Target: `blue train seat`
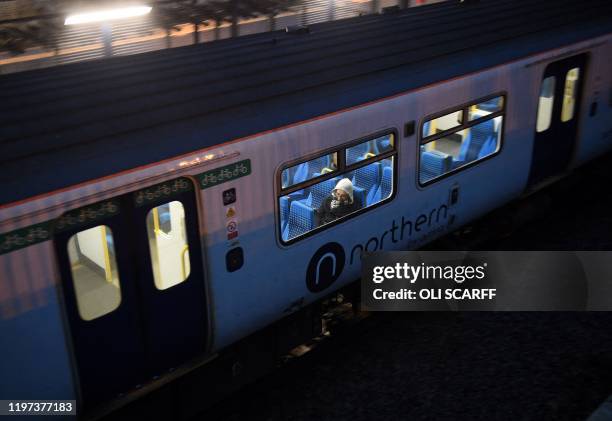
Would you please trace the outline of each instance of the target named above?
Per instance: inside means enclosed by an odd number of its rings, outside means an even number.
[[[485,143],[481,149],[478,155],[478,159],[482,158],[494,153],[496,151],[497,147],[497,136],[494,135],[489,138]]]
[[[283,188],[289,186],[290,184],[290,177],[289,172],[290,174],[290,169],[285,169],[287,170],[283,170],[281,175],[282,179],[282,186]]]
[[[381,165],[378,161],[373,163],[357,169],[354,173],[352,182],[354,186],[360,187],[364,189],[366,193],[365,207],[380,201],[380,191],[379,187],[380,183]]]
[[[392,170],[391,166],[384,166],[383,168],[381,184],[380,188],[381,194],[381,200],[388,198],[392,191]]]
[[[488,101],[478,104],[478,109],[489,112],[494,112],[499,110],[499,103],[500,105],[499,97],[494,97],[496,98],[493,98]]]
[[[338,177],[336,177],[316,184],[310,187],[310,192],[307,198],[303,202],[307,205],[311,207],[316,209],[322,204],[326,197],[330,195],[338,181]]]
[[[280,215],[280,226],[281,232],[284,232],[286,226],[288,221],[289,213],[289,208],[291,200],[289,196],[282,196],[279,201]]]
[[[282,180],[283,186],[288,186],[297,184],[313,178],[321,174],[326,167],[331,169],[332,163],[329,155],[327,155],[298,165],[282,172]]]
[[[420,181],[425,182],[445,173],[451,169],[452,163],[452,158],[451,156],[436,150],[426,151],[422,149],[420,167]]]
[[[351,165],[364,159],[366,154],[368,151],[368,144],[369,143],[365,142],[348,148],[346,154],[347,154],[346,159],[347,165]]]
[[[423,125],[422,132],[422,138],[429,136],[430,125],[430,121],[426,121]]]
[[[309,188],[305,188],[294,192],[289,194],[288,197],[289,195],[290,200],[302,200],[308,197],[310,191]]]
[[[283,232],[282,236],[284,240],[288,240],[294,238],[315,228],[315,210],[309,206],[300,201],[292,201],[290,207],[288,221]]]
[[[379,151],[384,152],[382,151],[387,151],[392,147],[391,142],[391,135],[387,135],[383,137],[378,139],[376,143],[377,143],[377,150],[378,148],[377,154],[378,152]]]
[[[381,138],[378,138],[373,141],[369,142],[371,143],[371,152],[376,155],[380,154],[380,150],[384,150],[384,146],[383,148],[381,144],[380,146]],[[381,148],[378,147],[381,146]]]
[[[291,202],[296,201],[300,201],[304,202],[310,194],[311,187],[307,187],[307,188],[296,191],[289,194],[281,197],[279,202],[281,222],[281,233],[285,228],[288,222],[289,212]]]
[[[467,137],[462,143],[458,157],[458,160],[467,163],[471,162],[477,159],[483,146],[489,139],[495,135],[494,124],[494,120],[488,120],[473,127],[472,126]]]
[[[364,205],[366,202],[366,190],[357,186],[353,186],[353,197],[354,201],[357,205],[358,209],[365,207]]]
[[[329,154],[321,157],[311,161],[309,161],[309,175],[312,174],[311,178],[320,174],[324,168],[328,167],[328,169],[331,165]]]
[[[294,174],[293,175],[293,180],[292,185],[297,184],[304,181],[308,178],[309,170],[309,164],[310,163],[306,162],[297,166],[297,167]]]

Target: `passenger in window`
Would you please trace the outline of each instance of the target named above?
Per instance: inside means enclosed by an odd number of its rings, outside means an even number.
[[[353,185],[350,179],[346,178],[342,178],[336,185],[329,196],[324,200],[316,212],[318,219],[318,226],[323,225],[349,214],[359,209],[358,204],[354,201],[353,192]]]

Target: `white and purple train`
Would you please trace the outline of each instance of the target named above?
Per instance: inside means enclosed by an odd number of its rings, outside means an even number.
[[[4,399],[77,399],[83,419],[94,417],[211,363],[237,342],[351,284],[359,278],[361,252],[416,248],[530,191],[534,191],[612,148],[612,3],[606,0],[483,0],[479,2],[449,2],[317,25],[297,31],[279,31],[164,51],[63,66],[0,77],[0,164],[0,396]],[[352,182],[355,212],[321,224],[317,210],[340,179]],[[188,395],[198,397],[198,389],[190,387]]]

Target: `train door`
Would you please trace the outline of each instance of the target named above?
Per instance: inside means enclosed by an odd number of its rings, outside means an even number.
[[[586,67],[587,55],[583,54],[551,63],[546,67],[541,84],[531,167],[529,181],[529,185],[537,184],[547,178],[558,174],[567,169],[574,151],[578,130],[579,113]]]
[[[58,219],[55,230],[55,243],[62,279],[62,288],[71,335],[83,406],[87,409],[127,392],[204,353],[207,339],[207,318],[203,262],[199,233],[195,189],[190,179],[181,178],[68,212]]]

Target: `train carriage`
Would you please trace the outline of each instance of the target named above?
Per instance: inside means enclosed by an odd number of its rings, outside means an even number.
[[[301,31],[281,31],[158,52],[71,65],[1,77],[0,232],[0,371],[9,382],[1,382],[0,395],[17,399],[77,399],[86,419],[121,404],[156,388],[211,361],[234,343],[358,280],[361,254],[372,251],[416,248],[528,192],[541,188],[612,147],[612,4],[605,0],[482,1],[451,2],[316,25]],[[319,209],[341,179],[350,180],[355,211],[322,224]]]

